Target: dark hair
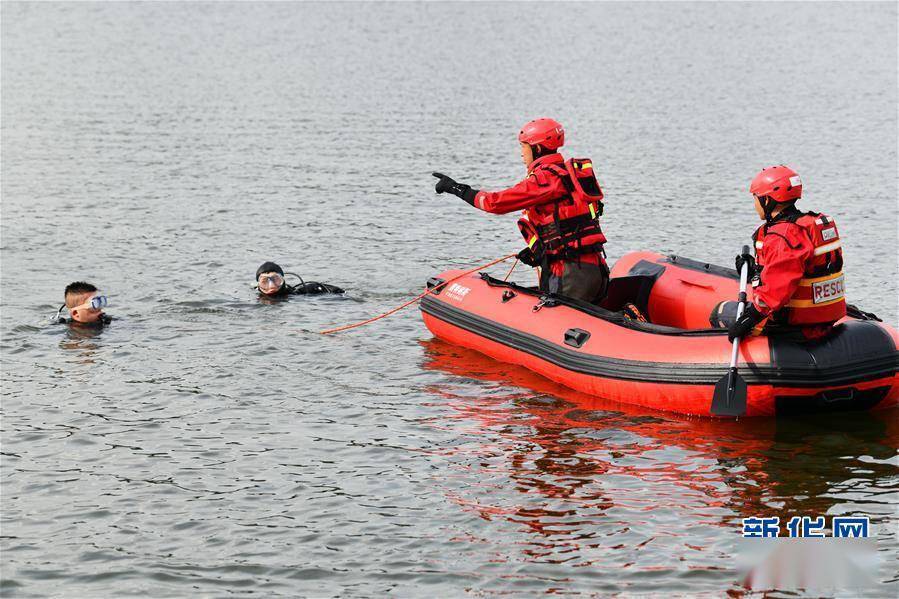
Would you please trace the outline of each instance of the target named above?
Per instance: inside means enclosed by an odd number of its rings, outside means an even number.
[[[799,197],[785,202],[777,202],[769,196],[756,196],[762,207],[766,223],[770,223],[775,218],[773,214],[775,210],[780,210],[779,214],[788,213],[792,210],[798,210],[795,205]]]
[[[66,286],[64,293],[65,303],[68,308],[74,307],[69,304],[69,298],[73,296],[88,293],[93,293],[97,291],[97,287],[90,283],[82,281],[75,281]]]
[[[74,294],[92,293],[98,291],[97,287],[90,283],[82,281],[75,281],[65,287],[64,295],[67,296]]]
[[[557,149],[550,150],[544,146],[538,144],[536,145],[530,145],[534,160],[542,157],[548,155],[558,153]]]

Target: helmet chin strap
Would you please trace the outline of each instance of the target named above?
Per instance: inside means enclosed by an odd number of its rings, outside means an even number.
[[[785,212],[795,208],[795,202],[787,202],[779,203],[771,199],[764,201],[760,200],[765,216],[766,226],[773,224],[775,220]],[[777,210],[777,215],[773,214],[775,210]]]
[[[772,213],[775,203],[766,196],[761,202],[767,225],[771,223],[773,218]]]

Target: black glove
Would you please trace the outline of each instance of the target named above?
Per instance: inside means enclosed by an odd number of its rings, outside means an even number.
[[[432,175],[440,180],[435,184],[435,190],[437,194],[442,194],[450,190],[457,185],[457,182],[451,178],[447,176],[437,172],[433,172]]]
[[[737,337],[741,339],[751,332],[754,327],[765,318],[755,307],[752,303],[749,303],[741,315],[728,329],[728,341],[733,342]]]
[[[750,254],[741,254],[736,256],[735,265],[738,275],[741,273],[743,264],[748,264],[748,279],[752,279],[756,271],[756,263],[754,257]]]
[[[439,180],[435,186],[436,193],[440,194],[448,192],[462,199],[473,206],[478,190],[474,190],[468,185],[458,183],[451,178],[440,173],[435,172],[431,174]]]
[[[540,266],[540,261],[529,246],[520,251],[517,255],[518,260],[524,264],[533,267]]]

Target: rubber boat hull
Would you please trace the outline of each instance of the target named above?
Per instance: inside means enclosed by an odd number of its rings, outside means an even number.
[[[573,389],[610,400],[689,415],[708,416],[715,384],[727,371],[731,348],[724,331],[709,328],[708,315],[718,302],[736,297],[738,284],[736,271],[679,257],[639,252],[623,256],[614,267],[608,296],[601,307],[562,298],[543,298],[536,290],[502,282],[479,273],[460,276],[465,271],[451,270],[429,280],[429,287],[452,281],[422,299],[420,307],[425,325],[439,339],[478,351],[503,362],[520,365]],[[781,337],[752,337],[742,341],[738,366],[748,385],[747,416],[769,416],[792,413],[885,409],[899,405],[899,337],[894,329],[874,320],[846,317],[825,341],[800,342]],[[633,303],[649,318],[650,324],[626,320],[618,311],[625,301]]]

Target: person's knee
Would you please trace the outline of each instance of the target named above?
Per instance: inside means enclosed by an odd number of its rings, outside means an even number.
[[[733,301],[722,301],[714,307],[710,314],[709,321],[711,326],[717,328],[727,328],[736,321],[739,302]]]

